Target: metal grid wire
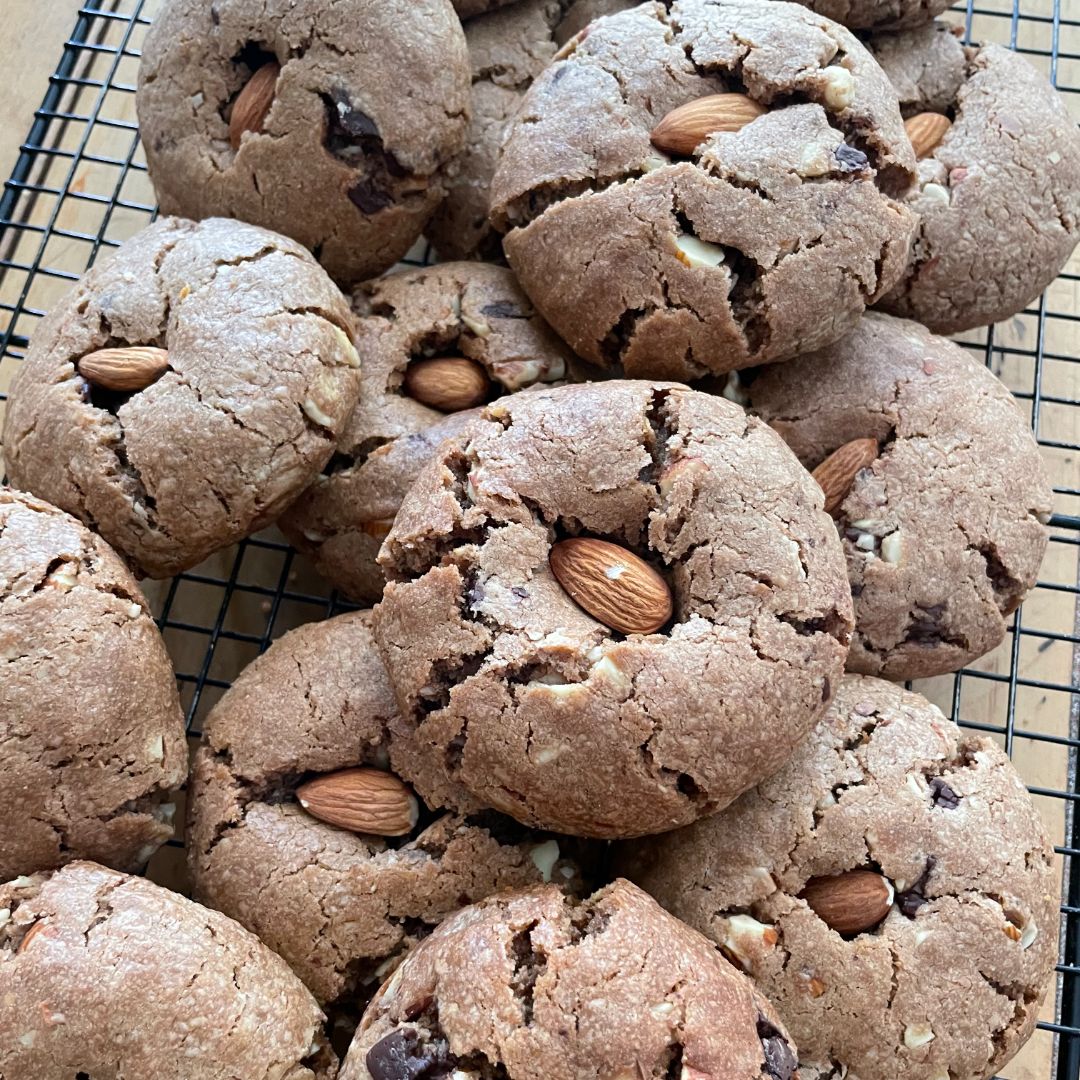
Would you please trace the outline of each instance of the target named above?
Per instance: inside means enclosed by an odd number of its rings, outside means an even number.
[[[1057,982],[1032,1041],[1005,1072],[1012,1080],[1075,1080],[1080,1074],[1080,787],[1077,764],[1080,749],[1080,257],[1075,259],[1037,304],[1007,323],[962,337],[1007,384],[1029,413],[1054,479],[1056,496],[1050,547],[1038,586],[1015,616],[1003,646],[961,673],[916,685],[963,726],[988,733],[1008,750],[1032,792],[1055,841],[1062,884],[1061,948]],[[163,0],[85,0],[0,202],[0,403],[37,322],[104,249],[112,248],[152,220],[156,207],[137,133],[134,96],[139,50],[147,26]],[[243,666],[291,627],[343,611],[349,606],[330,592],[273,529],[219,554],[170,582],[145,584],[173,659],[192,737],[198,735],[202,719]],[[1080,119],[1080,0],[968,0],[947,14],[974,41],[995,41],[1018,49],[1054,81]],[[182,841],[175,841],[151,863],[154,879],[183,889]],[[424,262],[427,252],[419,246],[409,261]]]

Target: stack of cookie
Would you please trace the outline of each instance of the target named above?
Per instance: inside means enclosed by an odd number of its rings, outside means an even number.
[[[0,810],[0,1078],[507,1080],[650,1077],[674,1080],[985,1080],[1031,1035],[1058,956],[1053,846],[1010,760],[992,740],[967,734],[900,681],[953,672],[995,648],[1036,577],[1047,542],[1051,492],[1027,418],[997,378],[943,334],[1016,314],[1058,274],[1080,235],[1080,135],[1050,86],[1010,51],[962,44],[928,0],[683,0],[635,5],[617,0],[170,0],[147,36],[137,98],[148,163],[165,216],[87,274],[40,326],[12,389],[2,440],[10,488],[0,492]],[[187,776],[182,718],[168,658],[133,574],[168,578],[273,522],[359,610],[287,633],[237,678],[206,720],[186,789],[191,901],[133,876],[170,834],[175,791]],[[443,262],[382,276],[426,232]]]

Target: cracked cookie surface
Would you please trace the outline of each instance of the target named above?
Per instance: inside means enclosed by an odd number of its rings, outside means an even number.
[[[652,3],[603,19],[577,38],[528,90],[492,183],[492,221],[505,232],[505,255],[540,311],[583,358],[636,376],[689,379],[783,359],[834,341],[853,325],[861,311],[895,284],[903,273],[916,216],[894,199],[910,187],[915,166],[894,93],[879,66],[845,28],[796,5],[748,0],[677,0],[668,7]],[[723,91],[745,93],[768,110],[737,132],[713,133],[686,158],[668,158],[650,142],[650,132],[673,108]]]
[[[280,958],[231,920],[144,879],[119,874],[92,863],[80,861],[54,873],[18,878],[0,886],[0,979],[5,991],[0,1000],[0,1074],[7,1080],[71,1080],[73,1076],[119,1077],[129,1080],[331,1080],[337,1063],[322,1033],[323,1016],[311,995]]]
[[[336,280],[351,284],[386,270],[405,254],[444,195],[446,166],[462,148],[469,104],[469,67],[464,35],[448,0],[176,0],[162,9],[148,32],[139,73],[137,107],[148,167],[162,211],[199,219],[211,216],[235,217],[290,235],[311,250]],[[253,74],[271,62],[279,66],[270,106],[258,130],[246,130],[235,149],[229,139],[233,108]]]
[[[719,815],[664,837],[624,846],[615,865],[650,891],[663,905],[735,956],[776,1006],[800,1048],[800,1072],[811,1080],[850,1073],[864,1080],[981,1080],[998,1072],[1031,1034],[1057,958],[1058,917],[1053,852],[1036,809],[1008,758],[991,740],[961,731],[923,697],[873,677],[845,676],[834,703],[798,755],[782,770]],[[881,923],[865,933],[842,938],[799,897],[808,880],[867,866],[890,879],[896,900]]]
[[[508,269],[479,263],[446,263],[419,270],[403,271],[361,286],[353,296],[358,351],[362,359],[361,396],[324,471],[285,514],[279,523],[292,544],[310,557],[321,574],[354,600],[373,602],[381,595],[385,578],[375,559],[401,502],[421,468],[444,439],[462,431],[476,414],[474,410],[446,414],[407,395],[402,382],[411,360],[452,354],[474,360],[485,368],[492,396],[566,378],[572,354],[535,310]]]
[[[37,327],[29,350],[12,383],[3,436],[5,462],[11,482],[48,500],[94,527],[134,568],[151,577],[169,577],[273,521],[316,475],[328,459],[358,396],[359,372],[347,302],[309,253],[289,239],[256,227],[222,219],[193,222],[168,217],[137,234],[86,275]],[[168,350],[168,370],[144,390],[121,395],[90,384],[78,371],[79,360],[98,349],[149,346]]]
[[[465,148],[455,163],[446,198],[429,223],[426,234],[442,258],[502,258],[501,238],[488,221],[490,183],[497,166],[501,146],[528,87],[550,62],[558,49],[593,19],[635,6],[636,0],[521,0],[513,5],[472,21],[464,28],[472,68],[471,115]]]
[[[304,626],[284,636],[244,671],[209,716],[193,768],[189,797],[188,857],[196,898],[236,919],[283,957],[322,1003],[355,1004],[372,993],[404,953],[451,911],[500,889],[554,880],[564,886],[581,888],[576,865],[562,856],[557,839],[530,832],[492,812],[467,819],[448,815],[419,828],[397,846],[379,837],[357,834],[320,821],[305,813],[291,796],[297,784],[312,775],[360,765],[388,767],[387,734],[396,706],[369,629],[369,613],[359,612]]]
[[[1046,544],[1053,492],[1027,417],[1004,385],[968,351],[912,322],[869,312],[853,333],[828,350],[758,372],[747,388],[752,410],[782,436],[807,468],[814,468],[839,447],[853,439],[876,438],[881,450],[872,465],[857,474],[849,492],[834,514],[844,547],[855,605],[856,624],[847,669],[900,680],[953,672],[996,647],[1004,638],[1007,620],[1036,581]]]
[[[135,871],[172,835],[170,792],[183,782],[187,769],[187,747],[173,670],[149,608],[133,577],[112,550],[74,518],[33,497],[0,486],[0,778],[0,880],[86,858]]]
[[[997,45],[966,48],[934,25],[869,43],[902,95],[905,116],[926,110],[948,114],[953,124],[937,147],[918,163],[918,182],[906,201],[920,216],[907,274],[880,302],[881,309],[915,319],[937,332],[949,334],[1007,319],[1034,301],[1062,270],[1080,238],[1080,133],[1063,100],[1044,75],[1018,54]]]
[[[343,1064],[340,1080],[394,1080],[454,1074],[524,1080],[558,1077],[697,1077],[703,1080],[791,1080],[796,1076],[794,1046],[767,1000],[700,935],[666,914],[653,900],[628,882],[618,881],[582,902],[565,897],[552,887],[501,894],[452,916],[408,957],[367,1010]]]
[[[395,766],[430,804],[467,809],[489,805],[526,823],[576,835],[606,837],[662,831],[719,809],[781,764],[826,705],[842,672],[851,623],[851,601],[838,536],[822,507],[822,493],[775,434],[729,401],[672,384],[615,381],[532,391],[493,402],[468,432],[444,443],[409,491],[379,558],[390,580],[373,625],[402,712],[395,726]],[[574,534],[598,537],[630,548],[664,574],[674,596],[674,619],[661,633],[621,635],[591,617],[562,589],[548,565],[553,544]]]

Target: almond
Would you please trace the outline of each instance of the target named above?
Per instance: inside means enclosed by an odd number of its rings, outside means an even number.
[[[625,634],[652,634],[670,620],[673,609],[671,591],[662,576],[639,557],[620,545],[594,538],[573,538],[554,544],[549,559],[552,572],[563,588],[585,611],[610,628]]]
[[[159,379],[169,368],[168,352],[164,349],[147,346],[130,346],[126,347],[101,349],[83,356],[76,365],[79,374],[93,385],[107,390],[121,392],[136,392],[144,389]]]
[[[766,109],[745,94],[725,93],[706,96],[689,102],[669,112],[652,130],[650,138],[654,146],[665,153],[689,157],[699,145],[715,132],[737,132],[748,123],[765,113]]]
[[[275,96],[276,84],[281,69],[277,61],[270,61],[256,70],[235,99],[229,123],[229,142],[234,151],[238,151],[244,132],[260,133]]]
[[[404,377],[404,388],[411,397],[423,404],[446,413],[456,412],[472,408],[484,403],[490,394],[491,384],[483,365],[465,357],[438,357],[433,359],[416,360],[409,364]]]
[[[952,126],[951,121],[941,113],[923,112],[910,117],[905,123],[905,128],[917,159],[922,159],[928,156],[936,149]]]
[[[35,936],[42,932],[46,924],[45,920],[39,920],[33,924],[23,937],[16,950],[16,953],[23,953],[28,949]]]
[[[296,792],[299,803],[308,813],[322,821],[356,832],[384,836],[399,836],[410,832],[418,820],[418,803],[410,789],[393,774],[369,767],[356,767],[318,776],[299,787]]]
[[[844,444],[831,454],[814,469],[812,475],[824,492],[826,513],[834,515],[849,493],[857,475],[861,470],[870,466],[878,456],[879,448],[876,438],[859,438]]]
[[[394,519],[377,519],[379,520],[360,522],[359,527],[362,532],[376,539],[383,540],[390,532],[394,523]]]
[[[800,896],[821,919],[834,930],[845,936],[853,936],[877,926],[887,915],[893,903],[894,891],[888,880],[880,874],[867,870],[853,870],[836,875],[812,878],[805,886]]]

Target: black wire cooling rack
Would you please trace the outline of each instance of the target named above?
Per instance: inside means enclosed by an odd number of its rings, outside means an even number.
[[[1061,945],[1056,984],[1033,1040],[1005,1072],[1013,1080],[1077,1080],[1080,1071],[1080,672],[1080,258],[1076,258],[1036,305],[1000,326],[963,337],[1027,407],[1056,485],[1051,542],[1039,585],[1015,616],[1003,646],[968,670],[916,685],[961,724],[990,734],[1006,747],[1032,791],[1055,841],[1061,872]],[[85,0],[0,201],[0,403],[39,319],[96,258],[151,221],[156,208],[137,134],[134,97],[139,51],[146,29],[162,0]],[[146,587],[177,670],[190,733],[197,736],[202,718],[243,666],[292,626],[334,614],[348,606],[327,590],[273,529],[219,554],[188,574]],[[947,14],[973,40],[995,41],[1016,48],[1051,77],[1080,119],[1080,0],[970,0]],[[181,840],[158,854],[149,872],[156,879],[183,889]],[[427,252],[418,247],[410,261],[424,262]]]

